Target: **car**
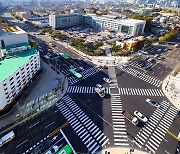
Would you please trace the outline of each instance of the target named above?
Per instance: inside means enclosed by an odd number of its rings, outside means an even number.
[[[163,49],[158,49],[157,52],[161,52],[162,50]]]
[[[137,118],[145,123],[148,121],[148,118],[144,116],[141,112],[137,111],[134,111],[134,114]]]
[[[146,61],[149,62],[153,62],[156,61],[152,58],[150,58]]]
[[[48,150],[45,154],[54,154],[59,150],[59,146],[55,145],[53,147]]]
[[[122,68],[127,68],[129,66],[126,64],[121,65],[124,67]]]
[[[96,84],[96,87],[101,89],[102,87],[103,89],[103,86],[99,84]]]
[[[156,58],[159,60],[161,60],[163,57],[161,55]]]
[[[154,58],[156,58],[160,55],[158,54],[156,54],[155,53]]]
[[[153,65],[146,65],[142,68],[145,70],[150,70],[152,66]]]
[[[147,97],[146,102],[155,107],[159,109],[161,106],[160,104],[156,102],[149,98],[148,99]]]
[[[103,80],[108,83],[110,84],[112,81],[108,78],[104,77]]]

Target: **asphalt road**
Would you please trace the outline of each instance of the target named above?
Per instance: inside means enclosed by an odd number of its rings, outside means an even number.
[[[101,98],[88,87],[94,87],[97,83],[101,84],[108,89],[110,85],[104,82],[101,78],[110,76],[107,69],[101,70],[101,71],[88,61],[78,60],[79,56],[48,38],[45,36],[37,36],[44,41],[36,40],[41,47],[42,53],[41,51],[42,56],[48,54],[48,42],[52,42],[56,45],[55,49],[50,49],[57,54],[49,53],[52,55],[49,61],[52,65],[67,73],[68,78],[72,78],[72,75],[68,75],[68,69],[71,65],[76,68],[83,67],[87,74],[86,79],[74,82],[69,85],[77,89],[71,93],[71,91],[58,102],[54,107],[50,108],[13,129],[15,131],[16,137],[9,143],[3,146],[0,150],[0,152],[8,153],[15,150],[17,153],[21,153],[25,152],[46,137],[52,132],[64,124],[68,121],[68,125],[62,129],[72,145],[77,152],[83,152],[85,153],[99,150],[103,148],[114,146],[116,142],[114,132],[115,133],[113,120],[112,111],[116,109],[112,104],[111,96],[108,93],[105,98]],[[157,61],[153,64],[153,68],[145,74],[143,73],[142,68],[137,65],[138,60],[142,60],[143,56],[130,63],[128,68],[116,67],[116,76],[121,100],[117,101],[118,103],[122,105],[123,110],[126,110],[132,114],[135,110],[138,110],[150,119],[146,127],[149,128],[149,136],[145,136],[141,149],[149,151],[152,150],[146,147],[154,145],[157,148],[156,153],[160,154],[169,153],[173,154],[178,143],[178,141],[168,134],[164,132],[162,127],[168,129],[178,136],[180,126],[179,121],[179,117],[173,118],[175,117],[172,110],[172,106],[167,98],[163,94],[161,91],[162,80],[176,67],[179,60],[179,48],[164,60]],[[137,138],[137,141],[144,137],[139,132],[144,130],[146,126],[142,122],[135,126],[125,119],[125,128],[129,139],[134,140]],[[162,109],[158,110],[145,101],[148,97],[159,103],[162,103]],[[66,61],[59,57],[55,60],[52,59],[56,57],[58,52],[62,52],[67,54],[72,58]],[[160,132],[155,137],[159,135],[160,141],[154,138],[156,130]],[[64,138],[57,144],[62,145],[67,144]],[[58,134],[58,140],[62,139],[62,135],[58,132],[52,138]],[[157,124],[153,123],[155,120],[154,116],[157,116]],[[167,122],[168,128],[164,123],[167,119],[171,122]],[[51,146],[57,142],[53,141],[51,145]],[[85,71],[79,70],[80,74]],[[82,88],[87,86],[86,90]],[[96,72],[92,72],[95,70],[99,70]],[[138,148],[140,146],[133,145]],[[165,115],[168,115],[165,120]],[[36,148],[35,146],[32,150]]]

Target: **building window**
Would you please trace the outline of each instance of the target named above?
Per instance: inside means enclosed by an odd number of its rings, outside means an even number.
[[[14,86],[10,89],[14,89],[15,85]]]
[[[12,78],[14,77],[10,78],[10,81],[14,79]]]

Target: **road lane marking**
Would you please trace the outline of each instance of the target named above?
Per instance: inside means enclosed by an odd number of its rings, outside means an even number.
[[[171,154],[166,150],[164,151],[168,154]]]
[[[68,144],[71,148],[74,154],[76,154],[76,152],[67,138],[62,130],[60,128],[60,131],[63,136]]]
[[[179,141],[180,141],[180,137],[179,139],[176,135],[169,131],[166,132],[170,135],[171,135],[171,136]]]
[[[30,129],[39,123],[39,121],[37,122],[28,128]]]
[[[52,132],[48,135],[50,137],[57,133],[59,130],[65,127],[70,123],[67,122],[65,123]]]
[[[17,148],[29,140],[27,139],[21,143],[17,146],[15,147]]]
[[[43,128],[45,129],[52,125],[53,124],[55,123],[53,122],[48,125]]]

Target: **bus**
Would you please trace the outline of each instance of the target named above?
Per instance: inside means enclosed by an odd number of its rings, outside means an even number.
[[[60,150],[55,154],[72,154],[72,150],[68,144],[66,145]]]
[[[82,75],[79,73],[75,71],[75,68],[71,68],[70,67],[69,72],[75,76],[76,78],[81,79],[82,79]]]
[[[12,131],[10,132],[1,138],[0,139],[0,147],[4,145],[6,143],[12,140],[15,136],[15,135],[14,131]]]
[[[68,60],[70,57],[67,55],[63,53],[60,53],[61,57],[62,57],[66,60]]]

